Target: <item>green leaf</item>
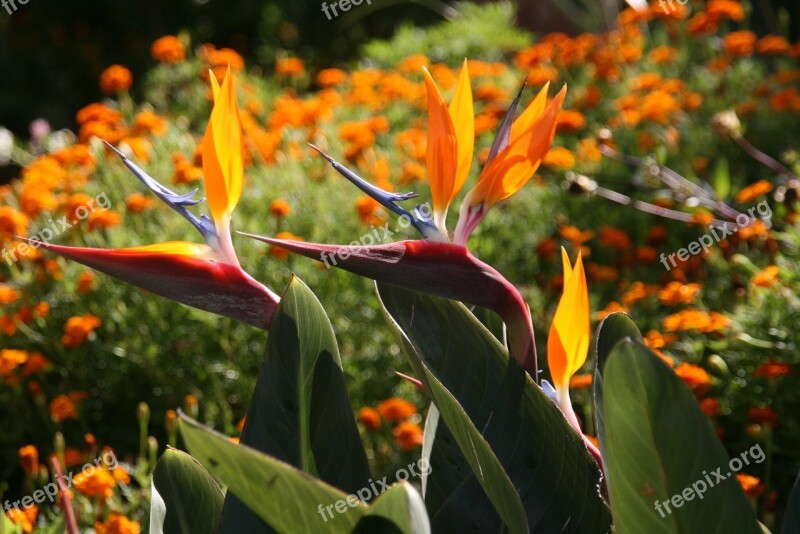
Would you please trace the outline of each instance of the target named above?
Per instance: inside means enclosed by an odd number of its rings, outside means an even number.
[[[731,182],[728,162],[726,158],[722,158],[717,161],[714,171],[713,186],[717,197],[721,199],[725,199],[729,196],[731,188]]]
[[[367,507],[359,501],[354,507],[346,506],[326,520],[321,512],[324,508],[346,500],[347,494],[286,463],[261,453],[249,447],[233,443],[226,437],[181,414],[180,419],[180,431],[190,453],[250,509],[271,528],[279,532],[313,532],[350,533]]]
[[[572,430],[559,410],[497,341],[464,306],[459,303],[378,283],[377,287],[385,312],[417,376],[423,383],[441,415],[433,448],[435,452],[444,422],[482,490],[494,506],[508,529],[514,532],[542,532],[561,531],[567,524],[572,532],[607,532],[610,528],[610,513],[598,493],[599,470],[577,434]],[[425,504],[438,471],[452,475],[447,465],[436,464],[433,454]],[[457,531],[473,528],[463,522],[449,525]],[[461,478],[452,482],[469,483],[470,472],[463,472]],[[431,518],[437,512],[429,507]]]
[[[781,534],[795,534],[800,533],[800,475],[798,475],[788,500],[782,527]]]
[[[418,492],[408,482],[400,482],[382,494],[375,501],[353,530],[353,534],[417,534],[430,533],[431,530],[424,502]]]
[[[602,389],[603,379],[603,370],[606,362],[613,348],[622,340],[628,338],[635,340],[642,340],[642,336],[637,326],[629,315],[617,312],[606,316],[601,322],[596,330],[595,351],[595,368],[592,385],[593,411],[598,439],[602,439],[604,428]]]
[[[221,490],[206,470],[193,458],[184,452],[174,449],[167,449],[157,463],[152,479],[153,497],[151,501],[151,532],[180,533],[190,534],[207,532],[212,533],[217,531],[222,512],[224,498]]]
[[[346,386],[340,357],[333,329],[323,308],[312,292],[294,275],[281,300],[272,323],[267,343],[266,355],[248,411],[240,442],[264,453],[295,466],[350,494],[365,486],[370,476],[369,466],[358,431]],[[272,532],[240,504],[234,494],[226,497],[222,532]]]
[[[737,468],[733,467],[707,418],[700,409],[691,391],[666,364],[639,341],[623,338],[609,354],[603,373],[603,400],[605,431],[600,443],[605,461],[616,532],[641,534],[700,532],[705,534],[761,532],[754,513],[733,473]]]

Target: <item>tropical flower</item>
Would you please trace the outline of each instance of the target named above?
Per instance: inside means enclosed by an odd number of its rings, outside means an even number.
[[[590,340],[590,311],[587,284],[580,251],[574,267],[571,265],[566,250],[562,248],[562,263],[564,274],[564,289],[552,322],[548,339],[548,364],[556,393],[557,403],[572,426],[580,433],[580,426],[574,413],[569,396],[570,379],[584,364],[587,356]]]
[[[157,182],[120,152],[109,145],[136,177],[163,201],[190,222],[204,236],[205,244],[176,241],[123,249],[97,249],[68,247],[38,242],[41,247],[155,293],[194,307],[233,318],[263,329],[268,329],[279,299],[272,291],[256,281],[241,269],[231,241],[230,226],[231,216],[242,194],[243,170],[242,133],[233,77],[229,68],[221,87],[212,72],[210,79],[215,102],[202,144],[203,178],[212,217],[194,215],[187,208],[202,201],[193,199],[196,190],[184,195],[177,194]],[[67,342],[78,343],[71,337]]]
[[[515,121],[514,117],[522,92],[514,99],[502,122],[478,180],[462,202],[454,237],[452,243],[446,227],[446,216],[450,205],[467,181],[473,153],[475,121],[467,61],[464,62],[450,107],[446,106],[429,72],[425,71],[428,108],[428,141],[425,156],[432,197],[432,214],[418,206],[410,213],[397,204],[418,195],[411,193],[400,194],[386,191],[366,181],[312,145],[339,173],[388,210],[404,218],[420,232],[424,239],[371,246],[342,246],[295,242],[249,235],[252,237],[326,263],[330,260],[338,267],[371,278],[488,308],[496,312],[506,322],[509,351],[534,379],[539,380],[531,316],[528,307],[518,290],[492,267],[476,259],[465,247],[469,236],[491,207],[516,193],[533,175],[547,153],[555,133],[557,118],[565,96],[566,87],[548,104],[546,85]]]

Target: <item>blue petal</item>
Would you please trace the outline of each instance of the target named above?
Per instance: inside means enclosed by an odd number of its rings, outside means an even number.
[[[440,236],[438,228],[433,224],[429,216],[425,216],[420,209],[420,205],[416,206],[412,215],[406,210],[395,204],[419,196],[415,192],[397,194],[385,191],[371,184],[339,163],[315,145],[308,144],[331,164],[333,168],[357,187],[388,209],[401,217],[405,217],[420,233],[425,238]]]
[[[198,218],[186,209],[186,206],[194,206],[206,199],[192,199],[198,189],[182,195],[178,194],[163,186],[139,167],[128,159],[124,154],[107,142],[103,141],[122,161],[124,165],[130,169],[137,178],[163,201],[194,225],[203,236],[207,243],[211,245],[218,242],[218,235],[213,222],[205,214]]]
[[[552,401],[558,406],[557,392],[553,386],[546,380],[541,380],[540,386],[543,391],[550,399]]]

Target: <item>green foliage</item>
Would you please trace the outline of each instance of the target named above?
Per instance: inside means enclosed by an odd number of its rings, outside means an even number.
[[[390,40],[374,40],[363,46],[362,55],[378,66],[385,68],[394,66],[413,54],[423,54],[435,61],[451,62],[460,58],[482,59],[488,61],[497,61],[509,52],[520,49],[531,41],[530,34],[513,26],[514,8],[511,2],[502,1],[481,6],[466,2],[455,5],[457,14],[448,24],[442,24],[426,29],[410,25],[402,26]]]
[[[207,532],[215,532],[222,516],[223,493],[205,469],[186,453],[173,449],[168,449],[161,456],[152,475],[152,486],[150,523],[151,529],[161,529],[168,534],[179,533],[189,534]]]

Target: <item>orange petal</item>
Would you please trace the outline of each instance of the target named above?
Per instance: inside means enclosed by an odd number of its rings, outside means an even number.
[[[530,130],[541,115],[545,109],[550,82],[547,82],[540,90],[536,97],[532,100],[519,117],[512,123],[511,140],[515,139],[524,133]]]
[[[585,362],[588,351],[590,339],[590,314],[588,292],[582,259],[580,253],[575,265],[570,274],[565,271],[564,291],[555,314],[548,338],[548,363],[554,386],[558,389],[568,388],[570,378]]]
[[[457,144],[457,167],[453,189],[448,202],[452,202],[463,186],[469,174],[473,155],[475,134],[474,129],[474,111],[473,100],[467,63],[465,58],[461,71],[457,87],[449,108],[449,113],[453,122]]]
[[[549,149],[555,134],[556,120],[566,93],[565,86],[548,105],[536,121],[525,131],[514,137],[513,130],[510,144],[486,165],[475,186],[466,199],[472,207],[483,203],[486,209],[516,193],[534,174]]]
[[[211,212],[217,226],[227,226],[230,216],[241,196],[243,174],[242,133],[233,77],[229,69],[219,90],[215,89],[212,81],[212,90],[217,93],[215,102],[202,144],[203,170],[206,193]]]
[[[457,141],[453,121],[429,72],[425,68],[424,73],[428,98],[428,135],[426,156],[433,206],[438,226],[443,229],[446,212],[453,194],[456,176],[457,162]]]

